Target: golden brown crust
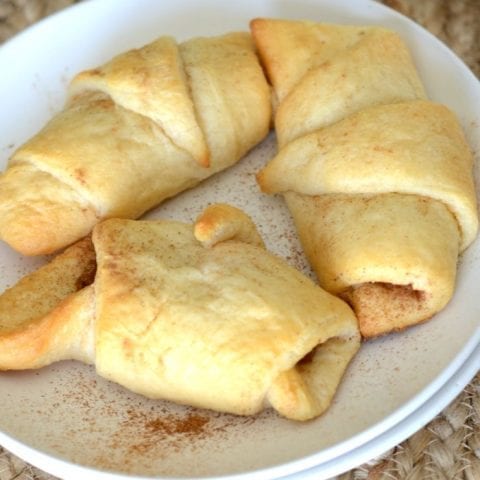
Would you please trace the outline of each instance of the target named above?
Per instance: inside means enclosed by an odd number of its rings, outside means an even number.
[[[252,34],[279,101],[275,116],[275,128],[280,147],[304,134],[329,125],[347,116],[370,106],[425,98],[425,92],[414,66],[409,52],[401,38],[395,32],[379,27],[330,25],[303,21],[292,21],[268,19],[258,19],[253,22]]]
[[[279,413],[288,418],[294,418],[298,420],[307,420],[312,418],[315,413],[324,412],[331,404],[338,385],[338,380],[343,374],[348,364],[358,350],[358,343],[348,338],[332,337],[309,352],[291,369],[281,373],[272,383],[267,395],[268,401]]]
[[[254,245],[265,247],[264,243],[257,230],[252,220],[243,212],[236,208],[226,204],[215,204],[206,208],[202,214],[197,219],[195,223],[194,230],[195,238],[205,246],[210,247],[220,242],[231,240],[235,240]]]
[[[46,266],[26,277],[0,298],[0,304],[18,313],[0,333],[0,369],[36,368],[61,359],[72,358],[94,363],[99,374],[143,395],[244,415],[252,414],[270,405],[287,418],[305,420],[320,415],[329,405],[346,368],[360,346],[360,337],[355,316],[346,303],[324,291],[281,259],[266,251],[250,218],[240,210],[226,205],[211,205],[194,225],[171,221],[140,221],[112,219],[99,223],[93,231],[97,275],[92,285],[92,249],[88,240],[73,246]],[[36,311],[41,294],[47,299]],[[194,231],[203,239],[197,240]]]
[[[285,197],[296,224],[305,252],[317,274],[321,285],[329,291],[343,296],[352,306],[359,320],[361,332],[364,337],[370,337],[401,329],[429,318],[444,307],[452,296],[454,290],[460,241],[458,226],[452,213],[440,202],[412,195],[388,194],[370,196],[335,194],[311,197],[288,192]],[[399,288],[380,287],[386,284],[394,285]]]
[[[350,302],[358,318],[362,334],[366,337],[376,336],[411,325],[430,317],[443,308],[450,299],[454,289],[460,237],[457,224],[451,212],[440,202],[412,195],[390,194],[368,196],[335,194],[311,197],[287,192],[286,199],[295,221],[305,252],[317,274],[321,285],[329,291],[341,296]]]
[[[335,193],[350,194],[383,194],[392,192],[416,195],[441,201],[453,212],[460,228],[462,250],[472,242],[478,230],[475,189],[472,176],[473,157],[456,117],[446,106],[423,100],[416,100],[366,108],[332,125],[309,133],[289,143],[279,153],[257,176],[261,189],[269,193],[282,193],[290,191],[312,196]]]
[[[70,98],[65,107],[36,135],[17,150],[10,160],[8,169],[0,178],[0,236],[14,248],[26,255],[51,253],[85,236],[100,219],[113,217],[136,218],[168,198],[195,185],[209,176],[234,164],[250,149],[267,135],[271,119],[270,90],[258,61],[250,35],[246,33],[231,33],[224,36],[192,39],[178,45],[169,37],[159,39],[143,48],[124,53],[102,67],[79,74],[72,82]]]
[[[362,335],[369,337],[404,328],[429,318],[445,306],[454,291],[458,254],[475,239],[478,229],[476,197],[472,174],[473,158],[457,118],[445,107],[428,101],[407,48],[398,35],[382,28],[341,26],[298,21],[259,19],[251,24],[254,39],[279,100],[275,116],[275,125],[280,149],[278,155],[256,176],[261,187],[266,193],[283,193],[294,218],[304,249],[323,287],[347,299],[358,315]]]
[[[178,45],[172,37],[162,37],[140,49],[133,49],[112,59],[109,63],[101,67],[82,72],[73,79],[70,90],[72,96],[87,90],[104,92],[112,99],[114,103],[153,120],[178,147],[189,152],[200,165],[205,167],[209,166],[209,152],[204,136],[196,118],[195,107],[190,95],[188,84],[186,80]]]
[[[271,113],[270,90],[259,62],[251,36],[245,32],[235,32],[219,37],[193,39],[182,43],[179,47],[196,112],[198,122],[202,129],[209,147],[211,164],[229,166],[244,155],[267,135],[270,129]]]
[[[37,368],[63,358],[76,358],[75,352],[78,352],[81,359],[85,359],[88,352],[84,354],[81,348],[77,349],[77,344],[85,340],[88,330],[80,320],[86,307],[85,302],[89,306],[87,292],[83,292],[94,280],[96,265],[94,249],[90,238],[85,238],[70,247],[64,252],[36,271],[24,277],[15,285],[0,295],[0,369],[14,369]],[[91,348],[85,343],[85,349]]]
[[[41,253],[48,253],[61,247],[72,244],[80,237],[88,235],[92,225],[99,220],[96,209],[77,192],[73,191],[70,186],[59,180],[49,173],[33,170],[28,165],[20,164],[9,167],[2,175],[0,181],[0,209],[1,213],[0,226],[0,237],[20,253],[26,255]]]
[[[137,222],[125,220],[109,220],[98,225],[93,232],[99,269],[95,285],[97,302],[96,339],[96,366],[100,374],[146,396],[169,399],[182,403],[245,415],[259,412],[267,401],[282,414],[300,421],[319,415],[329,404],[344,371],[360,344],[356,319],[345,303],[321,290],[308,279],[260,246],[251,243],[251,220],[237,209],[222,205],[209,207],[197,225],[206,225],[205,221],[220,219],[222,228],[231,221],[233,234],[217,238],[214,245],[204,246],[195,238],[191,225],[174,222]],[[326,343],[337,337],[347,346],[331,362],[323,361],[307,377],[294,365],[312,350],[327,351]],[[289,378],[293,375],[304,379],[293,384],[285,383],[284,374]],[[246,244],[237,231],[248,232]],[[323,381],[329,388],[319,388]],[[313,401],[304,403],[306,396]]]

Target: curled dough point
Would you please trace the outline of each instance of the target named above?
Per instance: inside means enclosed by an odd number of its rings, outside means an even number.
[[[237,208],[224,204],[216,204],[208,207],[205,210],[198,218],[195,223],[194,232],[195,238],[206,247],[211,247],[218,243],[230,240],[234,240],[265,248],[264,243],[255,225],[249,216]]]

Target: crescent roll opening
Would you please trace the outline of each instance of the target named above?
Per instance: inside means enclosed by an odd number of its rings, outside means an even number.
[[[295,366],[279,375],[272,383],[266,397],[267,402],[283,416],[297,420],[305,421],[320,415],[329,407],[336,392],[341,379],[349,363],[358,349],[358,341],[353,331],[351,336],[346,335],[342,337],[335,336],[318,345],[298,361]]]
[[[431,293],[426,291],[416,290],[410,285],[398,285],[382,282],[369,282],[353,286],[338,295],[351,305],[362,327],[362,334],[366,337],[371,337],[393,331],[399,331],[411,325],[428,319],[433,315]]]

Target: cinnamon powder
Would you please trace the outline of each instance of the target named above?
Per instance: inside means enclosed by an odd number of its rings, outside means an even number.
[[[164,433],[168,435],[175,434],[182,434],[190,436],[197,436],[202,433],[205,433],[205,425],[209,422],[209,418],[198,414],[189,413],[185,418],[179,418],[169,415],[163,418],[161,417],[145,422],[145,430],[155,433]]]

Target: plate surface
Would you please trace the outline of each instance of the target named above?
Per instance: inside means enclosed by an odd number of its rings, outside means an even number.
[[[334,480],[332,476],[352,469],[388,451],[419,430],[419,426],[426,424],[437,414],[451,403],[452,399],[461,393],[463,389],[475,375],[479,368],[480,362],[480,343],[460,367],[437,392],[411,414],[388,430],[364,444],[330,461],[324,462],[312,468],[288,476],[288,480]]]
[[[73,362],[62,362],[38,371],[0,373],[0,442],[16,454],[50,472],[70,480],[91,478],[174,477],[209,477],[265,479],[296,473],[338,459],[336,474],[346,468],[349,453],[368,445],[400,424],[423,406],[423,424],[436,414],[440,405],[435,396],[462,367],[480,342],[480,303],[476,286],[480,283],[480,246],[478,239],[461,258],[456,294],[448,306],[430,322],[407,331],[364,344],[347,373],[330,410],[319,419],[304,424],[292,423],[269,412],[248,419],[187,408],[142,398],[96,376],[93,368]],[[23,32],[0,49],[0,90],[3,94],[0,115],[0,158],[2,169],[13,150],[38,130],[63,104],[67,82],[79,70],[96,66],[128,48],[140,46],[166,33],[180,40],[199,35],[216,35],[232,30],[247,30],[249,20],[259,15],[353,24],[378,24],[394,29],[407,41],[431,99],[448,105],[458,114],[474,153],[480,150],[480,84],[462,63],[435,38],[405,18],[379,4],[365,0],[265,0],[226,2],[220,0],[160,2],[152,0],[94,0],[72,7]],[[246,210],[259,226],[268,247],[311,276],[289,216],[281,199],[260,194],[253,176],[276,151],[273,133],[237,165],[167,202],[148,216],[192,221],[207,204],[216,201],[228,202]],[[46,260],[23,258],[1,243],[0,250],[1,290]],[[453,398],[459,391],[450,388],[447,393]]]

